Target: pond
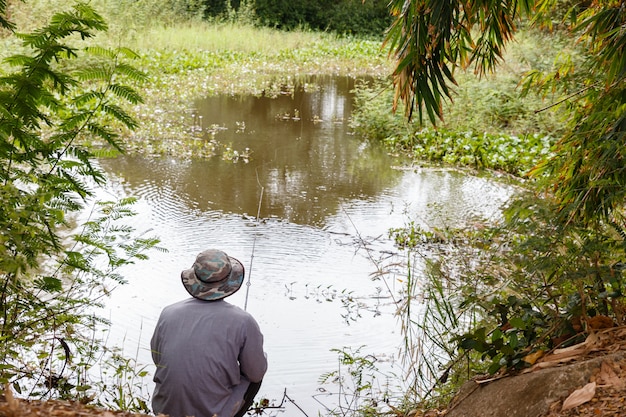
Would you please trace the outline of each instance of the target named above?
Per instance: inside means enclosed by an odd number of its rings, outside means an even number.
[[[334,407],[339,397],[338,385],[320,382],[321,375],[340,370],[338,350],[348,348],[362,356],[370,355],[385,372],[401,376],[403,371],[398,358],[402,337],[393,299],[402,289],[402,274],[373,279],[377,268],[405,256],[392,245],[387,231],[413,221],[428,226],[454,223],[473,217],[494,217],[513,192],[512,188],[481,178],[444,170],[402,169],[383,149],[352,134],[348,122],[353,104],[354,79],[335,77],[321,77],[298,81],[278,97],[212,97],[198,100],[189,116],[190,128],[202,129],[206,140],[213,138],[227,146],[226,156],[200,160],[166,157],[151,159],[135,156],[101,160],[101,164],[110,176],[108,191],[116,196],[137,196],[133,225],[140,231],[148,230],[160,237],[167,252],[151,252],[149,261],[138,263],[122,271],[130,283],[114,290],[104,312],[112,321],[110,340],[153,371],[148,344],[161,308],[188,296],[180,282],[180,271],[191,266],[198,252],[211,247],[219,248],[245,263],[250,283],[227,300],[254,314],[264,334],[269,369],[258,396],[279,403],[286,393],[293,402],[286,401],[283,409],[265,413],[314,416]],[[146,380],[148,392],[152,390],[151,381]]]

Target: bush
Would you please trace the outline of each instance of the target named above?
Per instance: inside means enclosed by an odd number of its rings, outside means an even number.
[[[79,49],[72,45],[78,39],[88,39],[107,28],[105,20],[88,5],[78,4],[71,10],[54,14],[48,24],[30,33],[18,35],[25,53],[5,58],[10,67],[0,79],[0,246],[0,387],[10,383],[17,392],[30,397],[57,397],[87,400],[96,394],[88,377],[89,369],[102,355],[102,344],[95,334],[106,322],[93,314],[107,292],[107,286],[125,282],[117,271],[124,265],[146,257],[144,251],[158,243],[157,239],[137,237],[132,228],[124,225],[124,219],[133,214],[129,207],[135,200],[127,198],[119,202],[91,202],[92,187],[104,184],[106,179],[93,161],[95,151],[84,144],[98,142],[101,149],[121,150],[119,131],[136,128],[136,122],[124,109],[125,105],[141,103],[141,98],[130,85],[144,76],[126,62],[136,54],[123,48],[111,50],[98,47]],[[88,204],[92,206],[91,215],[76,227]],[[123,400],[120,404],[140,404]]]
[[[309,0],[300,2],[284,1],[256,0],[256,14],[261,23],[268,26],[287,30],[304,27],[316,30],[327,30],[339,34],[370,35],[382,37],[383,33],[390,21],[390,16],[387,9],[387,2],[379,0],[367,0],[363,2],[359,0]]]

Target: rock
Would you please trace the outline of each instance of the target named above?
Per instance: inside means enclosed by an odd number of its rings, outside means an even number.
[[[617,353],[607,354],[589,359],[555,367],[546,368],[499,379],[485,383],[470,381],[464,384],[448,407],[446,417],[537,417],[547,415],[555,402],[563,401],[574,391],[588,384],[600,371],[603,362],[612,361],[617,363],[626,361],[626,352],[622,351]]]

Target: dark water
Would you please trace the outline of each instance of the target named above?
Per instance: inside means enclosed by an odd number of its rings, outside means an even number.
[[[240,155],[235,162],[217,157],[208,160],[122,158],[100,161],[111,176],[109,192],[117,196],[139,196],[134,227],[158,235],[169,252],[151,252],[150,260],[125,269],[129,284],[115,290],[106,311],[113,323],[110,339],[131,353],[137,352],[138,361],[150,365],[149,340],[161,307],[188,296],[179,281],[180,270],[190,267],[198,252],[214,246],[243,261],[251,282],[228,300],[252,313],[262,326],[270,367],[259,395],[279,402],[285,391],[310,417],[334,407],[340,397],[337,385],[320,383],[320,376],[339,369],[338,354],[330,349],[355,348],[363,355],[374,355],[385,372],[403,375],[398,353],[402,338],[392,299],[404,289],[402,270],[380,279],[371,279],[376,269],[404,259],[405,255],[394,248],[388,237],[388,230],[414,221],[425,226],[462,222],[473,217],[494,217],[513,190],[483,179],[446,171],[393,169],[398,164],[379,147],[353,135],[349,127],[354,79],[327,77],[299,82],[287,93],[275,97],[217,97],[198,100],[189,127],[203,130],[208,141],[213,137]],[[305,415],[291,403],[285,403],[286,416]],[[152,391],[151,383],[146,381],[147,392]]]

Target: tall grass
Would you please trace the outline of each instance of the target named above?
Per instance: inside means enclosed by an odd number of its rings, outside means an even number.
[[[218,52],[227,51],[262,55],[275,54],[283,50],[297,49],[302,47],[320,42],[323,36],[314,32],[296,31],[287,33],[267,28],[227,23],[211,23],[200,21],[191,21],[179,24],[167,26],[149,27],[127,40],[129,47],[141,51],[153,49],[214,51]]]

